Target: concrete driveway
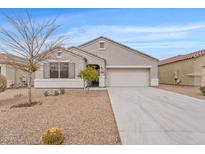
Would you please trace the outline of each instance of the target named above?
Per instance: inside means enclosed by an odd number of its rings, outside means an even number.
[[[108,92],[110,97],[113,109],[117,123],[121,138],[123,144],[205,144],[205,101],[179,94],[155,88],[108,88]]]

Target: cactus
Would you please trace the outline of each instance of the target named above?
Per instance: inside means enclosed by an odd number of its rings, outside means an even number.
[[[60,94],[63,95],[65,94],[65,89],[61,88],[60,90]]]
[[[41,138],[41,140],[42,144],[51,145],[58,145],[62,143],[63,141],[64,136],[62,132],[59,128],[49,128],[51,129],[47,129],[43,134]]]
[[[2,75],[0,75],[0,92],[2,92],[6,90],[7,86],[7,82],[6,77],[5,77]]]

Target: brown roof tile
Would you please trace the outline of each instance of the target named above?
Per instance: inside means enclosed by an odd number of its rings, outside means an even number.
[[[195,52],[184,55],[179,55],[166,59],[160,61],[159,64],[159,65],[163,65],[179,61],[190,59],[200,57],[205,55],[205,48],[204,50],[200,50]]]

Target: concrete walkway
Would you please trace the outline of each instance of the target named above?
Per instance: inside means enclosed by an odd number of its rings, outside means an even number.
[[[205,144],[205,101],[179,94],[155,88],[108,88],[108,92],[110,97],[113,109],[117,123],[121,138],[123,144]]]

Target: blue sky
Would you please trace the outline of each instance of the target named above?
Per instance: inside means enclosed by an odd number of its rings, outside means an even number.
[[[83,43],[99,36],[105,36],[141,51],[157,58],[162,59],[177,55],[191,52],[202,49],[205,49],[205,9],[32,9],[33,14],[37,19],[42,20],[54,17],[59,16],[58,23],[63,25],[62,26],[58,33],[67,35],[71,39],[67,43],[68,46],[77,45]],[[0,9],[10,15],[14,14],[21,15],[24,11],[24,9]],[[1,25],[5,24],[3,19],[0,18]]]

